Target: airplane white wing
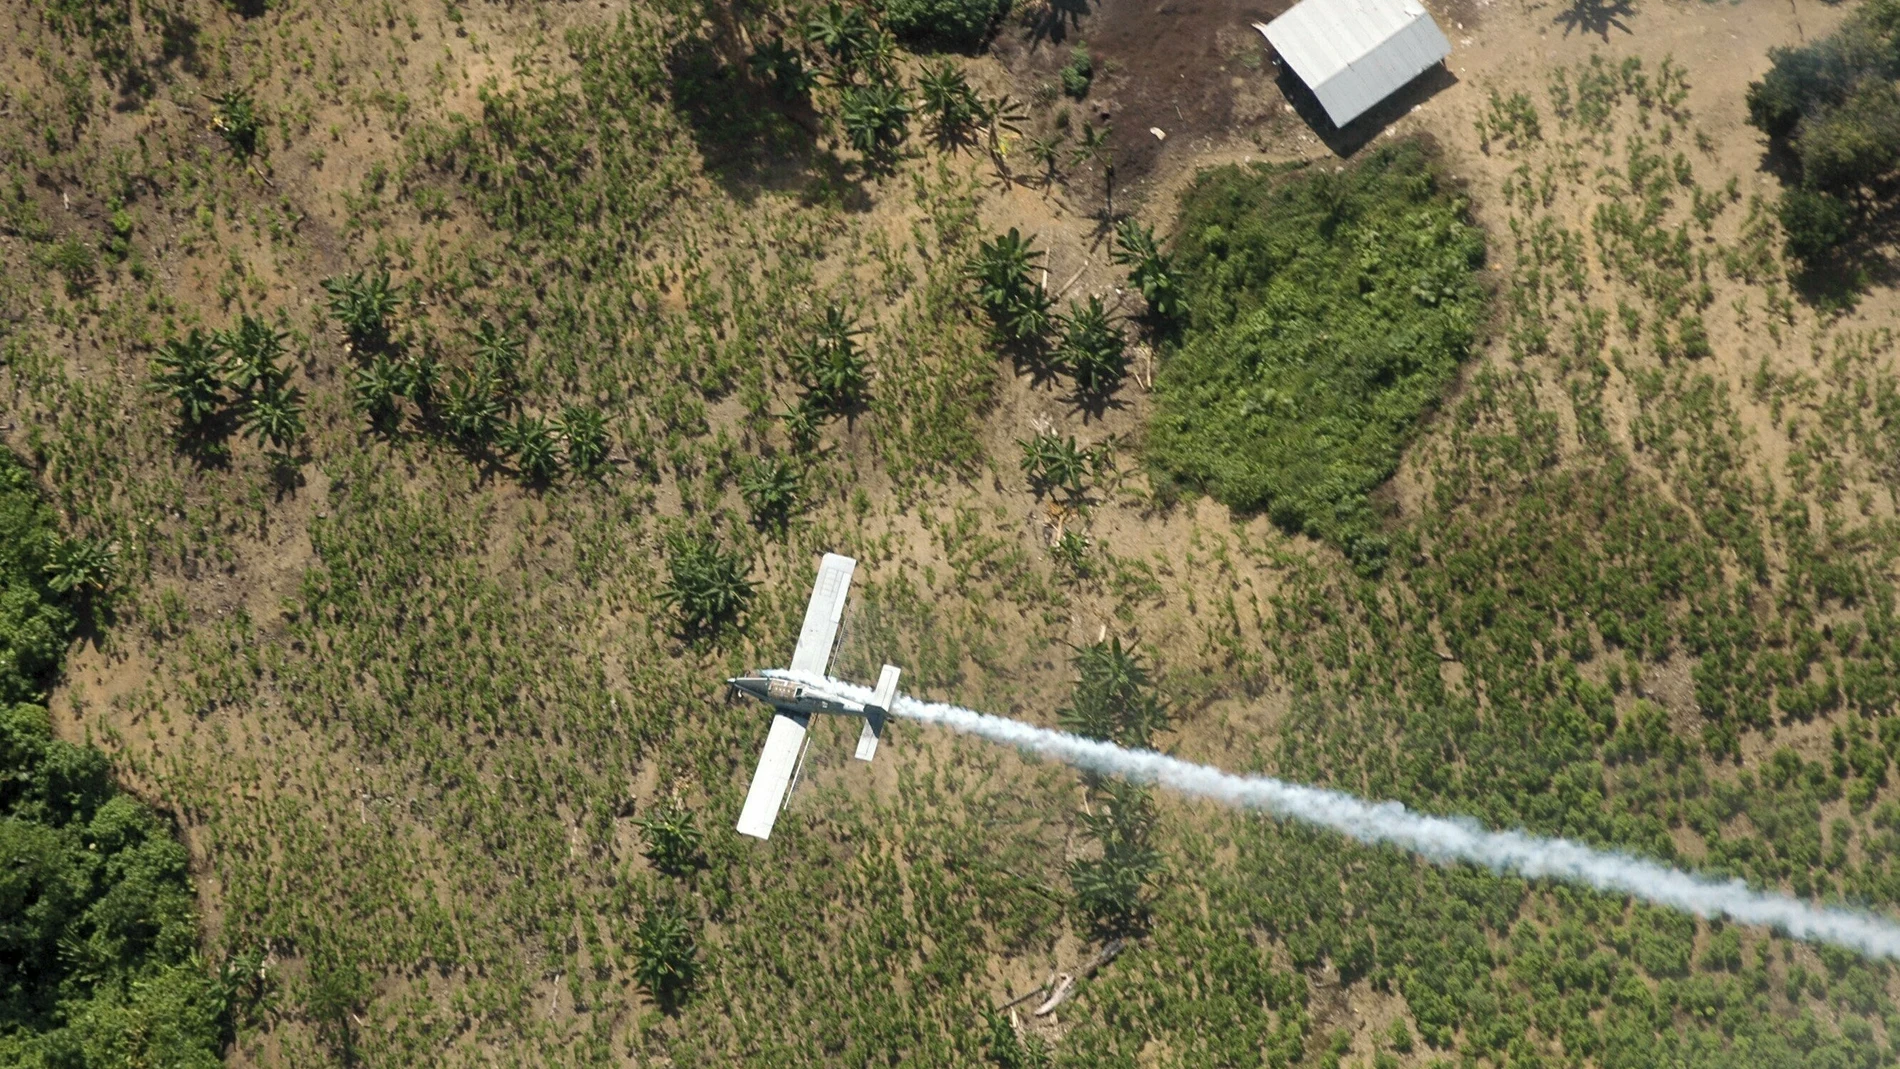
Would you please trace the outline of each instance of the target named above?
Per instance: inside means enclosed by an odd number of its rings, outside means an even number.
[[[827,552],[822,561],[790,666],[793,671],[822,675],[826,673],[856,562],[853,558]]]
[[[807,731],[808,717],[803,714],[775,713],[736,828],[740,833],[762,839],[768,839],[787,793]]]

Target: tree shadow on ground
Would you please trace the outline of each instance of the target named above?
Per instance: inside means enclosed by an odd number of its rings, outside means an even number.
[[[1628,34],[1634,34],[1625,21],[1635,13],[1634,0],[1571,0],[1568,6],[1557,15],[1553,21],[1562,26],[1566,36],[1576,31],[1597,36],[1607,43],[1610,38],[1609,31],[1613,28]]]
[[[1459,79],[1442,62],[1429,68],[1375,106],[1347,123],[1344,127],[1335,126],[1314,93],[1283,61],[1276,82],[1288,104],[1333,153],[1342,158],[1349,158],[1374,140],[1393,123],[1444,90],[1459,83]]]
[[[1029,40],[1032,47],[1047,42],[1059,45],[1065,43],[1070,32],[1079,30],[1081,21],[1094,10],[1091,0],[1035,0],[1028,6],[1030,31]]]
[[[693,41],[678,50],[668,64],[672,102],[689,127],[707,169],[729,195],[748,205],[763,193],[803,192],[807,200],[832,202],[848,210],[865,210],[870,198],[842,160],[819,144],[819,117],[806,102],[784,102],[742,69],[724,61],[707,41]]]

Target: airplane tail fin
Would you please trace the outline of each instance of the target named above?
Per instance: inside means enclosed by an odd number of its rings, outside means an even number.
[[[898,668],[887,664],[883,666],[872,700],[867,704],[864,724],[855,755],[856,759],[869,762],[873,759],[891,705],[894,700],[900,673]]]

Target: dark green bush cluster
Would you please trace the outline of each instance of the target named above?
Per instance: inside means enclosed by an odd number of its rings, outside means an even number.
[[[570,404],[554,419],[527,411],[521,406],[523,346],[518,338],[484,318],[470,337],[471,364],[447,368],[430,350],[395,332],[395,316],[404,301],[385,270],[357,272],[324,280],[331,311],[358,362],[348,376],[353,405],[379,433],[395,433],[408,407],[426,431],[449,442],[474,459],[506,459],[523,481],[538,486],[554,481],[565,468],[584,476],[598,475],[605,468],[611,445],[604,416],[594,407]]]
[[[63,542],[27,471],[11,454],[0,450],[0,1064],[61,1066],[156,1065],[211,1068],[219,1065],[227,1014],[226,996],[197,960],[198,932],[185,852],[151,810],[113,788],[107,761],[99,751],[53,739],[46,710],[33,703],[56,671],[75,618],[74,609],[59,564]]]
[[[995,24],[1009,9],[1008,0],[884,0],[884,24],[903,42],[911,45],[973,51],[981,46]]]
[[[1203,174],[1184,197],[1176,246],[1193,316],[1181,347],[1163,366],[1157,380],[1158,409],[1151,427],[1151,457],[1159,471],[1242,509],[1266,509],[1280,525],[1334,541],[1363,564],[1375,566],[1385,553],[1367,495],[1393,472],[1403,444],[1467,356],[1484,298],[1473,276],[1485,252],[1481,234],[1466,218],[1463,200],[1445,187],[1425,147],[1409,143],[1381,149],[1347,171],[1282,177],[1266,166],[1219,168]]]
[[[1791,253],[1811,264],[1825,259],[1846,244],[1852,231],[1850,223],[1866,191],[1892,176],[1900,159],[1900,93],[1894,86],[1900,74],[1900,1],[1868,0],[1832,34],[1801,46],[1770,50],[1772,66],[1761,81],[1750,83],[1747,95],[1749,122],[1794,156],[1799,166],[1799,183],[1785,190],[1779,212]]]

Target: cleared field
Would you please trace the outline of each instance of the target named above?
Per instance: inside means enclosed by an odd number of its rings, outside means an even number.
[[[109,621],[73,647],[50,709],[59,736],[102,746],[126,787],[177,820],[201,904],[204,969],[256,954],[269,981],[233,1001],[232,1064],[1605,1065],[1876,1065],[1894,1060],[1892,968],[1773,936],[1409,856],[1081,778],[980,744],[897,725],[871,767],[848,761],[852,725],[818,725],[804,779],[768,844],[730,834],[767,718],[721,699],[718,677],[785,659],[819,550],[862,560],[839,669],[865,682],[888,660],[920,694],[1505,825],[1568,835],[1818,898],[1897,906],[1894,695],[1895,397],[1889,290],[1821,314],[1796,297],[1741,94],[1772,46],[1824,32],[1836,9],[1688,6],[1447,8],[1452,75],[1343,164],[1289,112],[1246,33],[1207,108],[1233,125],[1161,143],[1114,184],[1127,67],[1106,50],[1079,100],[1059,79],[1096,15],[1077,11],[1057,43],[1040,7],[1008,15],[990,55],[921,58],[891,47],[865,12],[573,4],[165,3],[0,5],[8,86],[0,97],[0,431],[36,472],[68,534],[118,548]],[[1155,229],[1179,266],[1209,239],[1180,231],[1177,196],[1204,166],[1267,160],[1283,172],[1256,195],[1302,197],[1417,134],[1486,237],[1471,351],[1448,356],[1352,486],[1384,566],[1151,478],[1148,427],[1179,345],[1114,252],[1123,215]],[[1338,263],[1410,232],[1404,210],[1345,198]],[[1002,1005],[1092,961],[1117,937],[1124,945],[1050,1015]],[[1247,418],[1302,435],[1297,398],[1263,397]]]

